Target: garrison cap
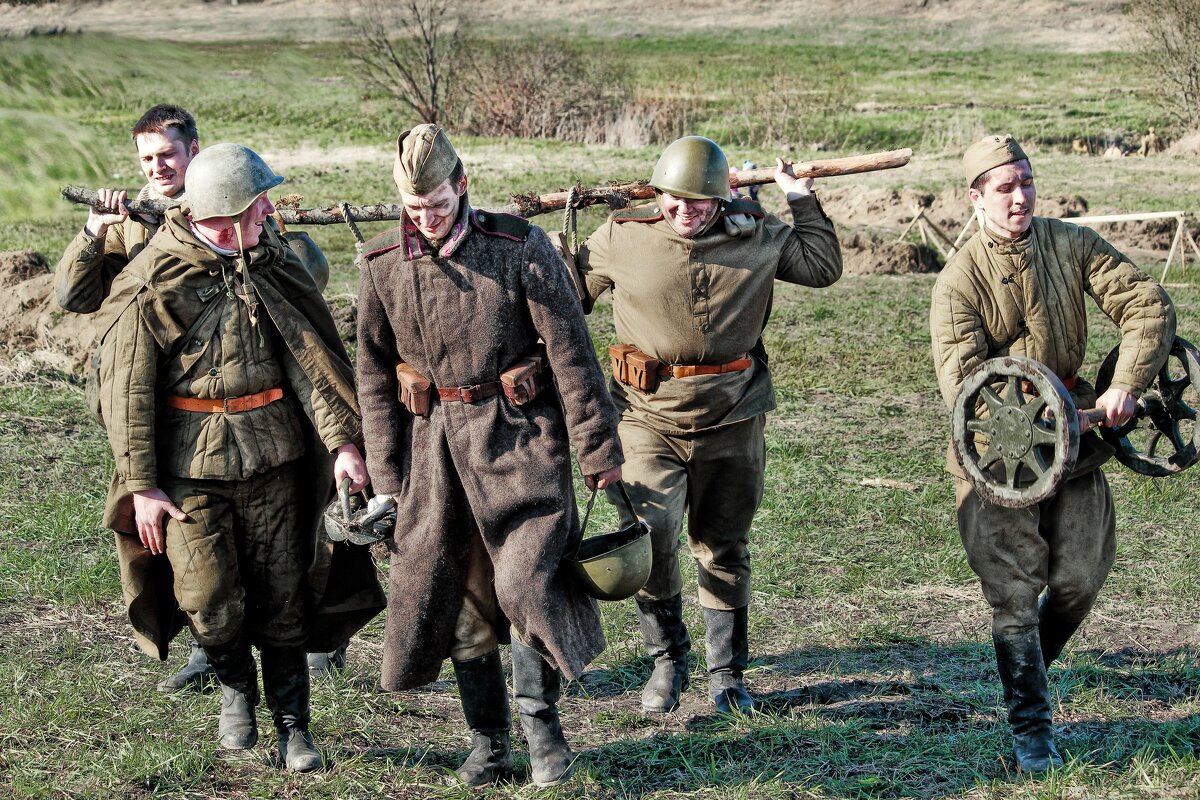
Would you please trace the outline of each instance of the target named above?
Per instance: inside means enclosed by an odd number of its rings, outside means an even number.
[[[973,185],[977,178],[993,168],[1018,161],[1028,159],[1020,145],[1010,134],[986,136],[968,147],[963,159],[964,171],[968,186]]]
[[[433,191],[450,177],[459,161],[457,153],[442,129],[434,124],[421,124],[401,134],[397,140],[397,153],[393,171],[394,179],[400,190],[408,194],[423,195]]]

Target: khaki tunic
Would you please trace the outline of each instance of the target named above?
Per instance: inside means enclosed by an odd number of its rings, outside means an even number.
[[[246,560],[268,565],[279,592],[251,589],[251,597],[290,597],[284,610],[259,602],[248,623],[261,641],[282,646],[303,643],[313,608],[296,609],[294,599],[310,589],[322,596],[330,573],[331,545],[314,537],[323,503],[331,488],[329,453],[341,445],[362,441],[350,365],[324,301],[300,261],[269,227],[247,257],[252,280],[246,284],[233,259],[214,252],[195,238],[181,209],[171,209],[160,232],[118,277],[97,321],[104,334],[100,350],[100,405],[117,466],[105,523],[118,531],[132,531],[129,492],[161,487],[193,517],[199,532],[172,520],[167,527],[168,556],[174,575],[174,598],[187,613],[202,644],[218,644],[234,636],[248,607],[240,582],[223,580]],[[282,387],[286,397],[261,408],[234,414],[188,412],[166,407],[165,396],[213,399],[237,397]],[[289,481],[288,491],[261,491],[247,503],[238,499],[247,481],[279,479]],[[123,568],[132,618],[144,582]],[[162,654],[170,628],[143,634]],[[251,326],[244,301],[248,289],[257,303],[258,325]],[[290,621],[284,628],[259,623],[258,618]],[[119,550],[136,555],[136,549],[118,535]],[[287,514],[274,506],[285,503],[293,507]]]
[[[842,275],[841,251],[832,224],[813,195],[791,201],[792,225],[768,214],[755,201],[739,200],[728,204],[708,230],[691,239],[679,236],[656,208],[617,212],[590,237],[576,258],[588,309],[605,290],[611,290],[617,339],[670,364],[717,364],[751,354],[752,367],[740,372],[664,380],[653,394],[612,382],[611,391],[622,414],[621,435],[630,459],[623,473],[638,512],[653,528],[655,558],[651,576],[640,596],[657,600],[678,594],[682,585],[675,554],[686,511],[689,547],[699,566],[699,599],[705,607],[727,609],[747,606],[750,597],[748,532],[762,495],[765,447],[761,417],[777,404],[761,336],[770,316],[775,280],[815,287],[829,286]]]
[[[1028,236],[1016,242],[983,230],[948,262],[934,288],[930,316],[934,362],[943,399],[951,408],[964,379],[982,360],[1010,354],[1036,358],[1064,379],[1078,374],[1087,348],[1086,297],[1090,296],[1123,333],[1112,385],[1139,395],[1153,378],[1174,341],[1175,312],[1163,288],[1093,231],[1054,219],[1034,218]],[[970,563],[993,610],[993,631],[997,636],[1013,635],[1053,618],[1053,629],[1073,631],[1089,610],[1110,569],[1115,554],[1115,528],[1111,492],[1098,466],[1113,452],[1095,433],[1082,436],[1078,466],[1054,496],[1029,509],[1008,509],[979,499],[951,454],[946,464],[955,477],[960,534]],[[1079,408],[1091,407],[1097,398],[1093,387],[1081,379],[1071,392]],[[1040,615],[1037,598],[1049,586]]]
[[[609,398],[571,279],[543,231],[517,218],[471,210],[465,200],[449,239],[434,248],[407,222],[369,242],[362,260],[359,291],[357,364],[369,468],[376,491],[396,496],[398,521],[391,564],[388,616],[381,684],[396,691],[435,680],[443,661],[465,637],[455,632],[468,588],[472,539],[479,535],[494,570],[494,596],[517,636],[573,679],[604,647],[597,606],[559,566],[579,540],[569,443],[576,448],[581,473],[596,475],[623,462],[616,431],[617,414]],[[404,360],[440,388],[493,382],[542,338],[557,386],[518,408],[500,394],[473,404],[435,401],[429,417],[412,416],[399,404],[395,364]]]

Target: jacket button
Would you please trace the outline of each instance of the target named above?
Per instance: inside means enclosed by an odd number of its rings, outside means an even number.
[[[218,372],[219,371],[215,368],[211,368],[209,371],[209,376],[213,377],[217,376]]]

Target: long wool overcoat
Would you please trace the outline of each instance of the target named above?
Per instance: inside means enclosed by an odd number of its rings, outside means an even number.
[[[173,463],[220,464],[226,455],[214,443],[226,438],[211,433],[215,425],[246,427],[236,418],[202,420],[203,434],[166,436],[161,378],[173,373],[168,354],[185,363],[198,357],[186,349],[206,351],[215,330],[196,331],[185,349],[177,346],[209,302],[233,302],[241,314],[241,300],[227,301],[221,274],[233,272],[233,260],[202,245],[189,231],[186,217],[178,208],[169,210],[161,230],[116,278],[96,321],[102,340],[100,351],[100,395],[106,428],[117,464],[104,514],[104,525],[115,531],[124,595],[138,644],[145,653],[163,659],[181,621],[172,588],[171,569],[166,555],[152,555],[136,537],[130,492],[156,486],[158,472]],[[268,225],[262,239],[249,255],[260,325],[274,327],[285,346],[278,355],[289,388],[303,410],[298,438],[306,440],[310,487],[304,516],[310,523],[295,534],[311,540],[313,557],[308,571],[310,651],[332,650],[383,608],[384,598],[367,551],[330,543],[321,524],[321,512],[333,493],[331,450],[339,445],[363,441],[350,361],[322,296],[299,258]],[[228,343],[225,369],[231,378],[242,374],[235,343]],[[262,453],[287,445],[261,429]],[[199,379],[195,385],[207,387],[201,396],[212,397],[215,385]],[[147,334],[134,339],[122,332],[142,329]],[[245,291],[239,274],[232,278],[239,292]],[[254,436],[239,436],[242,446]]]
[[[518,636],[573,679],[604,647],[597,606],[559,567],[578,541],[568,433],[585,475],[616,467],[623,461],[616,430],[617,413],[607,392],[572,281],[545,234],[521,219],[469,209],[466,199],[448,240],[435,252],[408,221],[369,242],[360,267],[357,368],[369,468],[376,491],[396,496],[398,516],[392,560],[382,686],[396,691],[434,681],[451,647],[464,593],[469,539],[476,524],[494,568],[496,599]],[[399,404],[396,362],[408,362],[437,387],[459,387],[490,382],[534,347],[541,337],[558,387],[519,407],[500,395],[472,404],[434,401],[429,417],[414,417]]]

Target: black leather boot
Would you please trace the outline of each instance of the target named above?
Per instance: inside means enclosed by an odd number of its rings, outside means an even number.
[[[512,641],[512,667],[515,699],[518,706],[523,730],[529,746],[533,782],[540,787],[556,786],[569,778],[574,766],[574,756],[563,734],[556,705],[560,695],[561,678],[559,672],[548,664],[537,651],[521,643],[514,634]]]
[[[162,692],[175,692],[187,689],[199,690],[216,679],[215,673],[209,662],[204,650],[199,644],[193,641],[188,661],[179,672],[160,681],[157,685],[157,689]]]
[[[258,733],[255,715],[255,709],[259,701],[258,681],[255,662],[248,642],[244,635],[239,634],[233,641],[220,645],[207,647],[205,662],[215,673],[220,683],[222,698],[218,732],[221,746],[226,749],[241,750],[250,749],[257,743]]]
[[[511,720],[507,687],[498,650],[477,658],[465,661],[452,660],[464,715],[473,737],[473,750],[456,772],[459,779],[470,786],[482,786],[510,776],[512,771],[510,736]]]
[[[1090,605],[1083,609],[1065,607],[1051,590],[1046,590],[1039,602],[1039,633],[1044,665],[1048,668],[1061,653],[1066,643],[1079,627],[1090,609]]]
[[[325,653],[307,653],[307,663],[311,678],[318,678],[340,672],[345,668],[348,641],[338,646],[335,650]]]
[[[272,712],[280,756],[289,772],[309,772],[323,767],[322,755],[315,748],[308,730],[310,716],[309,699],[310,686],[306,655],[301,647],[265,647],[260,648],[264,688],[268,706]]]
[[[641,695],[641,704],[644,711],[655,713],[671,712],[678,708],[681,692],[689,686],[688,653],[691,648],[691,641],[682,616],[682,599],[680,593],[666,600],[636,600],[639,624],[647,654],[654,658],[654,669]]]
[[[1062,760],[1053,743],[1051,725],[1051,714],[1048,681],[1038,631],[1032,629],[1019,634],[1004,636],[993,636],[999,674],[1004,688],[1004,698],[1013,735],[1014,752],[1020,771],[1037,774],[1062,765]]]
[[[707,629],[705,641],[707,666],[710,678],[709,693],[718,713],[743,713],[753,710],[753,700],[745,688],[743,674],[748,662],[748,607],[733,610],[703,609]]]

